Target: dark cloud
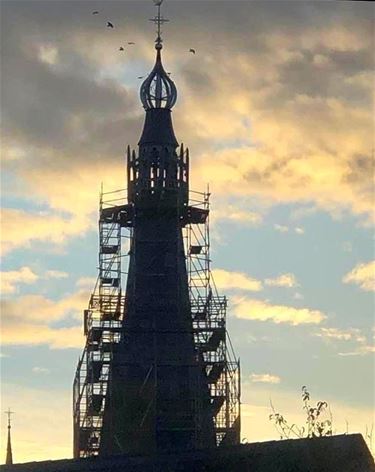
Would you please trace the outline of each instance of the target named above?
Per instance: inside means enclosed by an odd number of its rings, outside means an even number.
[[[166,39],[164,55],[166,68],[171,71],[179,89],[179,101],[174,113],[177,134],[180,140],[192,144],[196,156],[237,140],[259,140],[271,157],[263,169],[249,163],[244,177],[259,187],[268,185],[281,175],[293,186],[309,186],[310,175],[294,175],[291,164],[301,151],[293,143],[304,145],[311,140],[316,148],[340,156],[340,148],[334,140],[335,117],[326,100],[334,98],[343,110],[355,107],[368,111],[370,89],[359,78],[368,74],[372,66],[370,7],[361,3],[339,2],[315,2],[177,1],[165,1],[165,15],[173,21],[164,27]],[[136,144],[142,127],[143,113],[134,84],[130,88],[127,74],[133,74],[131,67],[146,67],[145,72],[152,67],[154,30],[147,22],[154,12],[151,1],[103,2],[59,1],[4,1],[2,16],[2,112],[5,143],[26,149],[26,157],[8,164],[27,181],[27,169],[33,169],[30,179],[46,169],[79,172],[79,167],[119,163],[126,144]],[[265,143],[263,139],[275,139],[266,129],[269,122],[270,129],[281,126],[275,135],[290,146],[280,156],[275,149],[276,143]],[[117,47],[128,39],[135,40],[136,46],[120,58]],[[358,168],[354,165],[344,180],[348,184],[360,181]],[[334,131],[327,137],[320,122],[324,118]],[[111,32],[104,26],[108,19],[116,25]],[[197,50],[195,57],[188,53],[190,46]],[[299,138],[288,141],[290,131]],[[243,125],[244,120],[251,121],[251,129]],[[93,9],[100,10],[100,15],[91,15]],[[257,136],[261,123],[263,137]]]

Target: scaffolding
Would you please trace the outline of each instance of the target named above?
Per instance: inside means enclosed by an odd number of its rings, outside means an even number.
[[[190,211],[197,216],[190,218],[190,222],[184,227],[184,234],[192,318],[195,344],[200,361],[203,363],[209,387],[211,405],[217,445],[239,444],[240,440],[240,361],[236,360],[229,336],[226,329],[226,319],[227,297],[219,295],[211,273],[209,217],[210,204],[208,191],[203,193],[190,191]]]
[[[118,205],[124,201],[125,190],[115,192],[101,193],[100,197],[99,220],[99,257],[98,278],[89,302],[88,307],[84,312],[84,333],[86,337],[86,344],[82,355],[79,360],[74,381],[73,396],[74,442],[74,457],[86,457],[98,455],[99,451],[104,410],[114,344],[119,343],[124,313],[124,297],[122,293],[122,277],[127,274],[122,269],[126,255],[124,249],[122,228],[126,226],[126,205]]]
[[[127,273],[128,256],[131,243],[134,212],[134,206],[126,203],[126,190],[120,190],[115,192],[101,193],[99,213],[99,271],[98,278],[87,308],[84,312],[84,333],[86,337],[85,349],[78,363],[73,391],[74,445],[74,457],[87,457],[99,455],[101,435],[114,347],[120,340],[124,316],[125,298],[122,291]],[[223,296],[219,296],[210,269],[209,193],[190,192],[190,200],[181,219],[183,229],[194,339],[197,358],[203,367],[206,374],[217,445],[236,444],[240,442],[240,368],[239,361],[235,359],[232,347],[226,329],[226,317],[227,299]],[[196,418],[202,418],[202,398],[195,398]],[[197,438],[199,435],[199,425],[197,425]]]

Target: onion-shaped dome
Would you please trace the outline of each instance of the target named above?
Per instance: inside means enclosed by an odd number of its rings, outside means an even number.
[[[177,88],[164,69],[161,60],[161,45],[159,42],[156,46],[157,52],[156,62],[154,68],[143,83],[140,90],[140,95],[141,101],[145,110],[164,108],[170,110],[176,102],[177,98]]]

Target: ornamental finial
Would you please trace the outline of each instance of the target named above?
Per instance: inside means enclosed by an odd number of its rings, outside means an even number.
[[[164,23],[169,21],[168,19],[164,18],[161,14],[161,7],[163,0],[154,0],[155,7],[156,5],[157,7],[157,15],[153,18],[149,20],[154,23],[157,27],[157,37],[155,41],[155,48],[158,50],[162,49],[161,27]]]
[[[161,59],[162,40],[161,33],[161,25],[169,20],[161,16],[161,5],[163,0],[154,0],[155,5],[159,8],[157,14],[153,19],[149,19],[157,25],[157,36],[155,42],[155,47],[157,51],[155,66],[141,86],[140,93],[140,97],[145,110],[157,108],[171,109],[175,103],[177,98],[177,90],[175,85],[163,67]]]

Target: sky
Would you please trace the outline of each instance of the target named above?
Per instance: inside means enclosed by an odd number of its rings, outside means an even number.
[[[163,63],[178,87],[178,100],[172,114],[177,139],[190,149],[191,189],[204,190],[209,182],[211,194],[211,240],[213,274],[220,293],[229,296],[228,330],[242,367],[242,440],[252,442],[279,438],[269,419],[270,403],[292,423],[304,424],[301,396],[301,385],[307,385],[314,401],[329,401],[336,433],[357,432],[364,434],[374,425],[374,284],[373,97],[372,84],[374,37],[371,3],[361,2],[167,0],[164,5],[164,15],[172,20],[164,26]],[[1,5],[1,96],[2,130],[1,232],[2,248],[1,289],[1,409],[13,409],[13,449],[15,462],[72,457],[72,383],[76,364],[83,347],[82,315],[95,281],[98,253],[98,199],[101,183],[107,191],[126,187],[125,151],[128,144],[136,148],[145,115],[138,97],[141,76],[150,72],[154,61],[154,26],[148,21],[155,13],[152,1],[76,1],[2,0]],[[5,459],[6,415],[1,414],[1,461]],[[105,28],[108,20],[114,23],[115,29]]]

